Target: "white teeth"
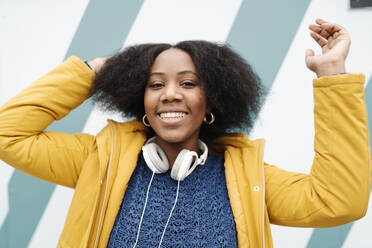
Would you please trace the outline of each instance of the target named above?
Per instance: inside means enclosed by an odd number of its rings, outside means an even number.
[[[167,112],[163,113],[160,113],[160,117],[163,118],[181,118],[185,116],[185,113],[181,112]]]

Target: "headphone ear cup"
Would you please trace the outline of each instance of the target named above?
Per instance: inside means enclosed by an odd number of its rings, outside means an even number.
[[[192,165],[193,159],[197,159],[198,156],[196,152],[191,151],[184,149],[179,153],[173,165],[171,172],[171,177],[175,180],[183,181],[188,175],[189,174],[190,166]]]
[[[149,143],[142,147],[142,148],[144,160],[150,169],[151,170],[156,173],[163,173],[169,170],[169,163],[167,158],[165,154],[161,148],[155,143]]]

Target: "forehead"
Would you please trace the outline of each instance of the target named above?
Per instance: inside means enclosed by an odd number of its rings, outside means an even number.
[[[189,54],[179,49],[175,48],[170,48],[160,53],[156,58],[152,66],[151,71],[152,72],[162,72],[166,73],[177,72],[181,71],[188,70],[192,71],[196,73],[196,70],[193,62]]]

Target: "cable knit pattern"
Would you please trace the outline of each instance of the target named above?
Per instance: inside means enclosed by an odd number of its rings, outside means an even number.
[[[237,247],[237,241],[235,225],[227,191],[224,169],[224,156],[217,157],[209,153],[205,164],[197,167],[185,180],[181,181],[178,200],[172,216],[169,223],[161,247]],[[131,178],[109,239],[108,247],[133,247],[136,239],[137,231],[145,200],[147,188],[153,172],[147,167],[141,153],[136,169]],[[155,174],[150,190],[148,201],[142,224],[137,247],[158,247],[162,233],[174,202],[178,183],[170,177],[170,171],[163,174]]]

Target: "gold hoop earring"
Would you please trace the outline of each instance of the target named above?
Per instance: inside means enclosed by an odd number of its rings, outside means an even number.
[[[206,115],[203,120],[205,124],[206,123],[208,125],[212,125],[210,124],[214,123],[215,119],[214,115],[212,113],[208,113],[210,114],[210,119],[208,122]]]
[[[142,122],[146,127],[150,127],[150,123],[149,123],[147,119],[147,123],[146,121],[146,117],[148,120],[147,115],[145,114],[142,119]]]

